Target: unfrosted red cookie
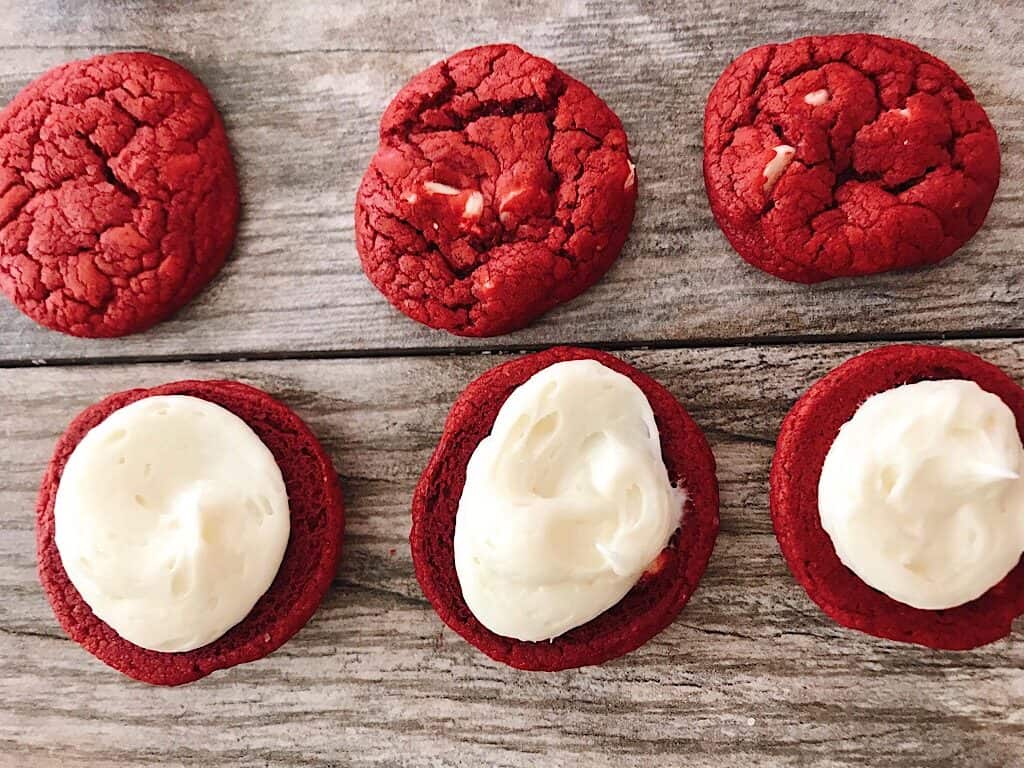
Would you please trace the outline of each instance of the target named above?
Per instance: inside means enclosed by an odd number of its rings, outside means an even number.
[[[356,242],[365,273],[396,308],[423,324],[466,336],[493,336],[521,328],[543,313],[583,292],[607,271],[622,249],[633,219],[637,189],[625,133],[618,118],[596,94],[552,64],[513,45],[491,45],[463,51],[415,76],[395,97],[380,122],[380,145],[360,185],[356,203]]]
[[[141,331],[170,316],[200,291],[222,267],[236,233],[239,203],[236,175],[222,121],[205,87],[183,67],[153,54],[131,52],[105,55],[56,67],[26,87],[0,114],[0,289],[29,317],[48,328],[83,337],[115,337]]]
[[[708,96],[704,129],[704,174],[713,215],[734,248],[751,264],[784,279],[804,283],[908,268],[942,261],[970,239],[982,225],[999,183],[1000,155],[997,134],[968,86],[943,62],[905,41],[865,34],[807,37],[748,50],[728,66]]]
[[[149,389],[137,389],[114,394],[84,410],[69,426],[59,441],[41,486],[37,507],[37,550],[39,578],[57,618],[70,637],[103,662],[133,678],[156,685],[176,685],[191,682],[220,669],[260,659],[280,647],[310,619],[333,580],[340,555],[344,525],[344,510],[340,485],[330,459],[312,432],[293,411],[261,390],[233,381],[181,381]],[[63,469],[73,450],[89,431],[114,412],[142,398],[166,395],[185,395],[204,399],[227,409],[247,423],[274,456],[284,479],[290,507],[290,536],[285,554],[273,583],[246,618],[214,642],[189,652],[167,653],[144,649],[120,637],[112,628],[95,616],[68,578],[55,542],[54,504]]]
[[[454,403],[437,447],[418,484],[413,498],[410,542],[416,575],[422,590],[442,620],[466,640],[492,658],[516,668],[538,671],[554,671],[603,663],[638,648],[670,624],[681,611],[696,588],[711,555],[717,535],[719,499],[714,457],[702,431],[670,392],[647,375],[610,354],[584,348],[558,347],[511,360],[488,371],[470,384]],[[457,509],[465,482],[467,463],[480,441],[490,433],[499,410],[511,393],[536,373],[557,362],[589,358],[630,378],[649,400],[660,433],[662,453],[670,481],[688,493],[681,526],[657,560],[621,602],[594,619],[550,641],[528,642],[500,636],[487,629],[474,617],[464,601],[454,562],[454,533]]]
[[[1024,559],[1004,579],[977,599],[952,609],[926,610],[910,607],[867,585],[839,560],[829,535],[822,528],[818,505],[818,486],[824,461],[841,428],[868,397],[899,386],[927,380],[960,379],[975,381],[982,389],[999,396],[1015,415],[1019,432],[1024,438],[1024,390],[1001,370],[970,353],[950,348],[913,345],[897,345],[874,350],[850,359],[816,382],[793,407],[782,424],[770,476],[771,515],[779,545],[796,579],[825,613],[842,625],[880,637],[941,649],[960,650],[981,646],[1009,635],[1013,619],[1024,613]]]

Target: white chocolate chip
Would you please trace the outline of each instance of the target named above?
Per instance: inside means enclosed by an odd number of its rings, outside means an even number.
[[[439,225],[437,222],[433,222],[432,225],[432,226],[435,231],[439,230]]]
[[[831,95],[827,89],[820,89],[809,93],[804,96],[804,102],[809,105],[814,106],[820,106],[830,101]]]
[[[907,108],[903,108],[898,110],[898,113],[903,117],[908,119],[911,115],[911,111]]]
[[[465,203],[464,216],[474,218],[479,216],[482,212],[484,199],[482,193],[478,191],[472,191]]]
[[[625,181],[624,185],[624,189],[627,190],[635,184],[635,166],[631,161],[627,161],[629,168],[629,173]]]
[[[417,202],[418,198],[417,194],[413,192],[408,192],[404,197],[405,201],[410,204],[414,204]]]
[[[796,150],[792,146],[786,145],[780,145],[773,148],[776,155],[766,166],[763,173],[765,178],[764,189],[766,193],[770,192],[792,160]]]
[[[422,184],[425,190],[431,193],[452,196],[460,194],[460,190],[438,182],[429,181]]]
[[[521,195],[525,190],[521,188],[518,188],[505,193],[501,198],[498,211],[503,212],[511,201]]]

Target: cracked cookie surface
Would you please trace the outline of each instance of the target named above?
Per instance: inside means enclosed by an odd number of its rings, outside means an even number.
[[[137,389],[116,393],[87,408],[73,420],[59,440],[41,485],[37,505],[36,535],[39,578],[56,617],[70,638],[106,664],[135,679],[155,685],[179,685],[197,680],[215,671],[262,658],[281,646],[309,621],[334,578],[341,551],[344,527],[344,509],[341,488],[331,460],[307,425],[285,405],[259,389],[234,381],[180,381],[149,389]],[[280,469],[288,496],[290,520],[289,543],[273,583],[245,618],[207,646],[184,652],[162,652],[141,648],[119,636],[109,625],[97,618],[68,577],[55,541],[54,505],[62,474],[69,457],[88,432],[116,411],[145,397],[183,395],[205,399],[230,411],[247,423],[271,452]]]
[[[806,37],[785,44],[764,46],[745,52],[726,69],[708,96],[704,130],[704,172],[707,192],[715,218],[734,248],[750,263],[785,280],[808,283],[939,263],[971,238],[982,225],[998,186],[1000,166],[998,138],[985,112],[961,78],[944,63],[907,42],[866,34]]]
[[[396,308],[423,324],[467,336],[493,336],[521,328],[546,311],[581,294],[607,271],[621,251],[632,222],[638,189],[621,121],[597,95],[550,63],[511,45],[491,45],[463,51],[415,76],[396,96],[381,119],[379,147],[362,181],[356,203],[356,242],[365,273]]]
[[[81,337],[113,337],[141,331],[171,315],[199,292],[220,269],[235,237],[239,205],[237,181],[223,123],[206,89],[192,74],[173,62],[151,54],[131,52],[98,56],[51,69],[20,92],[0,114],[0,288],[28,317],[49,328]]]

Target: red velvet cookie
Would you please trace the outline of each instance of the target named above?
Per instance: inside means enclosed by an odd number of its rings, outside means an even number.
[[[237,179],[222,121],[205,87],[189,72],[169,60],[144,52],[103,55],[54,68],[29,85],[0,113],[0,288],[26,315],[46,327],[81,337],[114,337],[141,331],[173,314],[203,288],[221,267],[235,237],[239,204]]]
[[[613,356],[594,350],[559,346],[499,365],[473,381],[454,403],[438,445],[416,488],[412,509],[411,548],[417,579],[440,618],[463,638],[494,659],[516,668],[539,671],[553,671],[603,663],[640,647],[674,620],[695,590],[710,557],[717,536],[719,500],[714,458],[704,435],[674,396],[650,377]],[[457,509],[465,483],[467,463],[480,441],[489,434],[499,410],[511,393],[535,374],[554,363],[589,358],[630,378],[642,391],[651,405],[660,434],[662,452],[670,480],[688,493],[681,526],[651,568],[620,602],[594,619],[548,642],[525,642],[495,634],[482,625],[466,606],[455,568],[453,543]]]
[[[1018,430],[1024,437],[1024,390],[1000,369],[971,354],[956,349],[913,345],[897,345],[874,350],[846,361],[812,386],[794,406],[782,425],[771,470],[770,483],[771,514],[779,545],[796,579],[825,613],[842,625],[880,637],[942,649],[970,649],[1008,636],[1014,618],[1024,613],[1024,559],[1007,576],[978,599],[947,610],[924,610],[908,606],[867,585],[839,560],[829,535],[822,529],[818,504],[818,485],[825,459],[841,428],[868,397],[899,386],[927,380],[960,379],[975,381],[982,389],[999,396],[1016,416]]]
[[[356,205],[356,242],[365,273],[395,307],[419,322],[463,336],[493,336],[521,328],[541,314],[583,292],[607,271],[621,251],[633,220],[637,188],[625,134],[618,118],[597,95],[550,63],[511,45],[491,45],[463,51],[415,76],[396,96],[381,119],[379,147],[359,188]]]
[[[1000,155],[997,134],[967,85],[946,64],[907,42],[873,35],[855,34],[803,38],[784,44],[762,46],[745,52],[726,69],[708,96],[704,130],[704,176],[713,214],[732,245],[747,262],[783,279],[806,283],[913,267],[942,261],[972,237],[983,223],[999,183]]]
[[[181,381],[146,390],[138,389],[114,394],[82,411],[60,438],[41,486],[37,507],[37,549],[39,577],[55,614],[70,637],[103,662],[129,676],[150,684],[175,685],[191,682],[220,669],[260,659],[280,647],[310,619],[333,580],[340,555],[344,524],[342,493],[331,460],[308,427],[291,410],[261,390],[240,383],[228,381]],[[55,542],[54,502],[66,461],[87,432],[117,410],[143,398],[164,395],[185,395],[200,398],[222,406],[246,422],[272,453],[281,471],[289,499],[291,530],[286,552],[273,583],[245,619],[212,643],[190,652],[166,653],[143,649],[120,637],[112,628],[96,617],[69,580]]]

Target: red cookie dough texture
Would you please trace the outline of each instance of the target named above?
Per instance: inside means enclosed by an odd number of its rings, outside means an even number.
[[[591,90],[546,61],[511,45],[491,45],[463,51],[417,75],[399,92],[382,117],[379,147],[359,188],[356,205],[356,243],[366,274],[396,308],[419,322],[463,336],[494,336],[521,328],[546,311],[581,294],[608,270],[624,246],[633,218],[638,187],[620,119]]]
[[[681,611],[696,588],[708,562],[717,536],[719,500],[714,458],[703,433],[671,393],[648,376],[615,357],[589,349],[560,347],[522,357],[495,367],[471,383],[454,403],[437,447],[415,490],[410,540],[416,575],[425,595],[445,624],[490,657],[515,668],[538,671],[554,671],[603,663],[638,648],[670,624]],[[630,378],[642,390],[651,405],[660,434],[662,452],[670,480],[688,493],[681,527],[635,587],[619,603],[591,621],[547,642],[527,642],[497,635],[480,624],[464,602],[454,563],[453,543],[457,508],[464,488],[467,463],[480,441],[489,434],[501,407],[512,392],[539,371],[557,362],[590,358]]]
[[[848,360],[812,386],[790,411],[781,428],[770,476],[771,513],[778,542],[795,578],[826,614],[842,625],[880,637],[939,649],[964,650],[987,644],[1009,635],[1014,618],[1024,613],[1024,559],[1003,580],[975,600],[951,609],[925,610],[908,606],[867,585],[840,561],[828,535],[821,526],[818,504],[818,485],[825,458],[840,429],[868,397],[896,387],[925,380],[958,379],[975,381],[981,388],[1000,397],[1016,417],[1018,430],[1024,437],[1024,390],[1000,369],[971,354],[951,348],[899,345],[874,350]]]
[[[715,218],[734,248],[752,265],[791,282],[813,283],[838,277],[863,275],[936,263],[948,257],[981,227],[999,184],[1000,156],[997,134],[969,88],[949,66],[907,42],[872,35],[856,34],[801,38],[787,44],[760,46],[743,54],[727,68],[711,91],[705,112],[704,169],[707,193]]]
[[[54,68],[22,90],[0,114],[0,288],[29,317],[48,328],[83,337],[113,337],[141,331],[170,316],[200,291],[222,266],[236,233],[239,203],[236,175],[222,121],[206,89],[193,75],[175,63],[155,55],[135,52],[99,56]]]
[[[82,411],[60,438],[41,486],[37,507],[37,549],[39,578],[57,618],[70,637],[103,662],[136,680],[159,685],[177,685],[195,681],[217,670],[260,659],[280,647],[310,619],[333,580],[341,552],[344,524],[344,510],[340,485],[330,459],[311,431],[292,410],[262,391],[240,383],[228,381],[182,381],[148,389],[137,389],[114,394]],[[112,628],[96,617],[67,577],[54,538],[54,503],[62,473],[69,456],[87,432],[117,410],[146,397],[185,394],[223,406],[247,423],[272,453],[283,475],[290,507],[290,537],[282,563],[271,586],[245,619],[212,643],[192,651],[168,653],[141,648],[120,637]]]

